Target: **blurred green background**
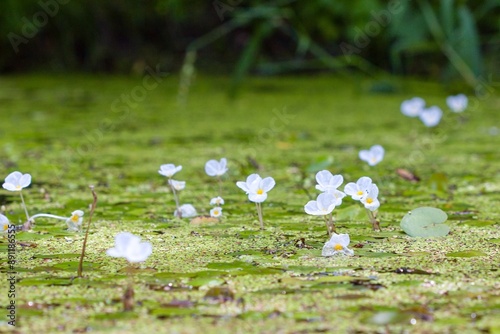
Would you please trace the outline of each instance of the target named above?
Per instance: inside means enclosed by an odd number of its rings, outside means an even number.
[[[217,73],[232,73],[236,85],[249,73],[265,75],[327,71],[343,72],[360,71],[372,75],[383,73],[419,76],[447,82],[461,80],[474,87],[482,77],[494,82],[499,73],[500,51],[500,0],[469,1],[465,0],[390,0],[326,0],[306,1],[218,0],[210,1],[190,0],[110,0],[106,1],[94,0],[2,0],[0,4],[0,28],[1,36],[0,73],[36,71],[68,72],[142,73],[147,65],[160,65],[163,70],[175,72],[195,65],[198,70]]]

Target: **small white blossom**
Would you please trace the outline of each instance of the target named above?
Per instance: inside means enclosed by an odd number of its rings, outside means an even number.
[[[433,127],[439,124],[440,121],[443,113],[441,109],[437,106],[433,106],[428,108],[422,110],[422,111],[419,115],[419,117],[426,127]]]
[[[462,112],[467,108],[468,102],[468,97],[463,94],[459,94],[454,96],[449,96],[447,97],[446,102],[448,106],[453,112],[458,113]]]
[[[275,180],[271,177],[267,177],[263,179],[257,174],[252,174],[248,176],[246,182],[242,181],[239,181],[236,183],[239,188],[245,191],[248,196],[249,200],[253,202],[258,203],[264,202],[267,198],[267,192],[271,190],[275,185]]]
[[[2,232],[0,233],[7,233],[8,230],[11,225],[7,217],[1,214],[0,215],[0,223],[2,226]]]
[[[372,184],[372,182],[371,178],[364,176],[359,179],[356,183],[351,182],[346,185],[344,189],[344,192],[355,200],[360,200],[366,196]]]
[[[403,101],[400,108],[402,113],[406,116],[411,117],[417,117],[425,107],[425,102],[422,98],[418,97],[414,97],[414,98],[407,100]]]
[[[193,217],[197,216],[197,212],[193,205],[189,204],[184,204],[179,207],[181,215],[179,216],[182,218],[186,218]],[[174,216],[177,217],[179,217],[177,209],[174,212]]]
[[[210,216],[216,218],[221,217],[222,215],[222,208],[220,207],[214,207],[214,208],[210,210]]]
[[[354,251],[348,248],[349,242],[350,244],[350,239],[348,234],[333,234],[330,240],[326,242],[322,250],[322,256],[328,257],[333,256],[337,254],[341,254],[350,256],[354,255]]]
[[[84,212],[81,210],[75,210],[69,218],[67,218],[66,222],[69,231],[79,231],[81,227],[83,219]]]
[[[323,171],[319,171],[316,175],[316,180],[318,184],[314,187],[317,189],[323,192],[332,192],[338,188],[343,182],[343,176],[341,175],[333,175],[330,171],[326,170],[321,170]]]
[[[378,209],[380,205],[380,203],[378,199],[379,190],[376,184],[371,184],[370,187],[367,192],[366,196],[364,196],[360,201],[364,204],[365,208],[371,210],[369,211],[374,211]]]
[[[205,165],[205,171],[207,175],[212,176],[220,176],[226,173],[228,169],[226,166],[227,162],[226,158],[222,158],[220,161],[212,160],[207,161]]]
[[[129,262],[133,263],[142,262],[146,260],[152,253],[152,247],[151,243],[147,242],[141,242],[140,238],[128,232],[120,232],[115,237],[115,247],[111,248],[106,251],[107,255],[114,257],[122,257],[126,258]]]
[[[180,191],[184,189],[186,184],[186,182],[184,181],[179,181],[171,179],[168,180],[169,185],[177,191]]]
[[[368,163],[371,167],[377,164],[383,160],[385,151],[383,147],[380,145],[374,145],[368,150],[361,150],[359,153],[359,158],[364,161]]]
[[[312,200],[307,203],[304,207],[305,213],[312,215],[327,215],[331,213],[334,209],[337,203],[337,198],[333,194],[326,192],[319,194],[316,200]]]
[[[20,191],[24,188],[28,187],[30,185],[31,181],[31,175],[29,174],[23,174],[19,171],[15,171],[11,173],[5,178],[5,183],[3,183],[3,188],[10,191]]]
[[[182,170],[182,166],[176,166],[173,164],[164,164],[160,166],[159,174],[163,175],[169,178],[171,178],[173,175],[181,170]]]
[[[219,206],[224,205],[225,202],[224,201],[222,197],[218,196],[213,198],[210,201],[210,205],[215,205]]]

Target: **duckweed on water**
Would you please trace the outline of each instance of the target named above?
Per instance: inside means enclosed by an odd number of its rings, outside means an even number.
[[[497,136],[491,129],[499,123],[500,98],[495,94],[469,102],[470,107],[457,116],[443,108],[447,91],[433,84],[409,81],[399,84],[399,93],[380,95],[364,92],[365,85],[325,76],[316,78],[250,79],[239,100],[227,101],[223,90],[230,83],[224,78],[199,78],[186,107],[176,106],[177,80],[166,78],[140,102],[117,112],[111,106],[119,95],[137,85],[141,78],[115,78],[30,76],[4,78],[0,85],[0,100],[4,109],[0,126],[0,155],[4,176],[13,170],[31,171],[35,183],[22,191],[29,196],[29,208],[63,217],[76,208],[89,208],[88,184],[93,184],[101,197],[88,238],[83,277],[75,278],[83,233],[66,231],[67,226],[40,220],[33,230],[16,233],[16,260],[18,332],[65,332],[126,333],[167,331],[174,333],[383,332],[441,333],[445,332],[494,333],[500,329],[499,249],[500,230],[498,209],[500,175]],[[312,188],[316,172],[325,169],[353,181],[368,174],[378,186],[380,233],[372,230],[360,205],[346,204],[336,211],[336,230],[349,235],[354,256],[321,257],[322,248],[328,237],[322,221],[304,214],[304,203],[313,199]],[[207,203],[215,196],[213,179],[204,172],[206,160],[226,156],[228,169],[221,183],[224,201],[224,214],[222,222],[190,224],[188,219],[175,218],[170,186],[155,174],[155,168],[171,160],[183,165],[183,177],[190,185],[182,190],[182,199],[200,209],[198,215],[210,215]],[[131,231],[154,248],[149,258],[133,270],[135,296],[133,312],[123,312],[123,299],[128,281],[126,264],[106,256],[117,232]],[[439,238],[412,238],[403,233],[399,222],[408,211],[423,206],[438,208],[448,214],[449,235]],[[234,183],[256,172],[276,179],[271,198],[260,204],[267,223],[259,230],[259,217]],[[439,125],[429,128],[400,114],[401,101],[417,95],[444,109]],[[24,212],[15,195],[5,192],[0,197],[4,212],[13,224],[23,223]],[[385,148],[384,158],[374,167],[359,160],[358,152],[376,142]],[[421,178],[411,182],[395,173],[401,168]],[[6,258],[9,240],[1,238],[2,259]],[[2,277],[8,275],[7,261],[1,261]],[[0,296],[1,305],[9,304],[6,290]],[[13,331],[2,318],[1,330]]]

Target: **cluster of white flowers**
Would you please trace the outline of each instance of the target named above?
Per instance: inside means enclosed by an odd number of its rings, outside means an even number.
[[[186,183],[185,181],[178,181],[171,178],[178,172],[182,170],[182,166],[176,166],[170,163],[161,165],[158,173],[168,178],[168,183],[173,194],[176,205],[176,208],[173,214],[175,217],[184,218],[197,216],[196,210],[192,204],[186,204],[180,205],[179,198],[177,193],[184,189],[185,189]]]
[[[7,176],[2,186],[6,190],[19,193],[21,197],[22,205],[26,215],[27,221],[23,228],[30,227],[34,223],[36,218],[42,217],[58,219],[66,222],[69,231],[79,231],[82,224],[84,212],[80,210],[73,211],[69,217],[64,217],[51,214],[39,213],[32,216],[29,215],[22,193],[22,190],[30,185],[32,178],[30,174],[24,174],[18,171],[14,171]],[[9,227],[11,225],[7,217],[0,214],[0,221],[3,225],[3,231],[5,232]]]
[[[325,218],[327,229],[331,237],[323,249],[323,256],[329,256],[340,253],[352,256],[353,252],[347,248],[349,241],[349,236],[346,234],[339,235],[335,233],[335,227],[333,221],[332,213],[335,208],[342,204],[342,200],[347,194],[354,200],[360,201],[368,211],[368,215],[372,223],[374,228],[379,228],[378,223],[374,212],[379,208],[380,204],[378,197],[379,190],[369,177],[361,177],[356,183],[352,182],[348,183],[344,188],[344,192],[337,190],[343,182],[343,175],[334,175],[327,170],[322,170],[316,174],[317,185],[314,187],[322,192],[317,196],[316,200],[310,200],[304,207],[304,211],[308,214],[318,216],[324,216]]]
[[[424,99],[417,97],[413,98],[402,102],[400,109],[403,114],[409,117],[419,117],[426,127],[433,127],[438,125],[443,115],[443,111],[437,106],[433,106],[426,108]],[[458,95],[446,97],[446,103],[451,111],[457,113],[461,113],[467,108],[468,102],[468,98],[463,94],[458,94]]]
[[[322,170],[316,174],[316,180],[318,184],[314,187],[322,192],[317,198],[308,202],[304,207],[305,212],[311,215],[323,215],[323,216],[331,214],[335,207],[342,204],[342,200],[346,195],[345,193],[337,189],[343,182],[343,175],[334,175],[330,172],[326,170]]]
[[[379,190],[376,184],[372,183],[371,178],[365,176],[358,179],[356,183],[352,182],[346,184],[344,190],[347,195],[351,196],[352,199],[360,201],[365,207],[367,209],[371,211],[375,211],[379,208],[380,204],[378,197]]]
[[[215,177],[218,179],[220,185],[222,181],[221,180],[221,176],[225,174],[228,170],[227,166],[227,162],[226,158],[221,158],[220,161],[214,160],[210,160],[206,162],[205,167],[205,171],[208,176]],[[219,187],[219,196],[215,197],[210,200],[210,205],[214,206],[210,211],[210,216],[214,218],[218,218],[222,216],[222,205],[224,204],[224,200],[221,196],[221,185]]]

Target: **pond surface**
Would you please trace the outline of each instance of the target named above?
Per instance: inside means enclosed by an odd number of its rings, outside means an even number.
[[[435,83],[391,80],[394,93],[376,93],[378,82],[355,78],[349,80],[328,76],[248,80],[238,100],[227,99],[228,78],[200,77],[194,82],[186,105],[177,104],[178,79],[172,75],[164,77],[154,89],[145,89],[142,77],[39,76],[4,77],[0,81],[0,154],[3,176],[15,170],[33,175],[32,185],[23,192],[30,214],[41,212],[65,216],[80,208],[87,218],[92,197],[88,185],[94,185],[99,199],[91,228],[82,278],[75,278],[84,233],[67,232],[65,222],[38,218],[32,231],[16,234],[18,330],[25,333],[46,332],[100,332],[243,333],[384,332],[441,333],[445,332],[500,333],[500,232],[498,204],[500,197],[500,96],[493,86],[489,95],[469,96],[469,109],[458,115],[446,109],[445,98],[451,93]],[[373,231],[363,208],[348,197],[335,211],[337,233],[349,233],[354,256],[321,257],[321,249],[328,238],[322,218],[306,215],[303,206],[316,196],[314,174],[323,168],[344,176],[344,184],[369,175],[379,187],[381,233]],[[205,161],[227,157],[229,170],[222,178],[223,216],[219,222],[174,219],[175,204],[165,178],[157,173],[160,164],[173,163],[184,167],[174,178],[186,181],[186,188],[180,192],[180,202],[193,204],[200,215],[209,215],[209,200],[219,194],[218,182],[204,173]],[[135,290],[134,311],[123,312],[122,297],[130,280],[125,259],[109,258],[104,251],[113,246],[116,233],[128,230],[153,244],[153,254],[132,272]],[[451,234],[440,238],[411,238],[401,230],[400,221],[407,212],[426,205],[446,211]],[[254,172],[277,180],[263,205],[265,229],[261,232],[255,207],[235,184]],[[401,102],[416,95],[445,110],[442,121],[436,128],[426,128],[419,120],[403,116],[399,109]],[[13,223],[22,224],[24,215],[17,193],[1,192],[2,211]],[[380,143],[386,150],[385,159],[373,168],[358,159],[358,150]],[[404,169],[419,177],[418,182],[402,178],[395,170]],[[8,239],[1,238],[2,258],[6,258]],[[6,291],[0,295],[2,306],[9,303]],[[8,273],[7,261],[2,261],[2,277]],[[13,330],[2,318],[2,330]]]

